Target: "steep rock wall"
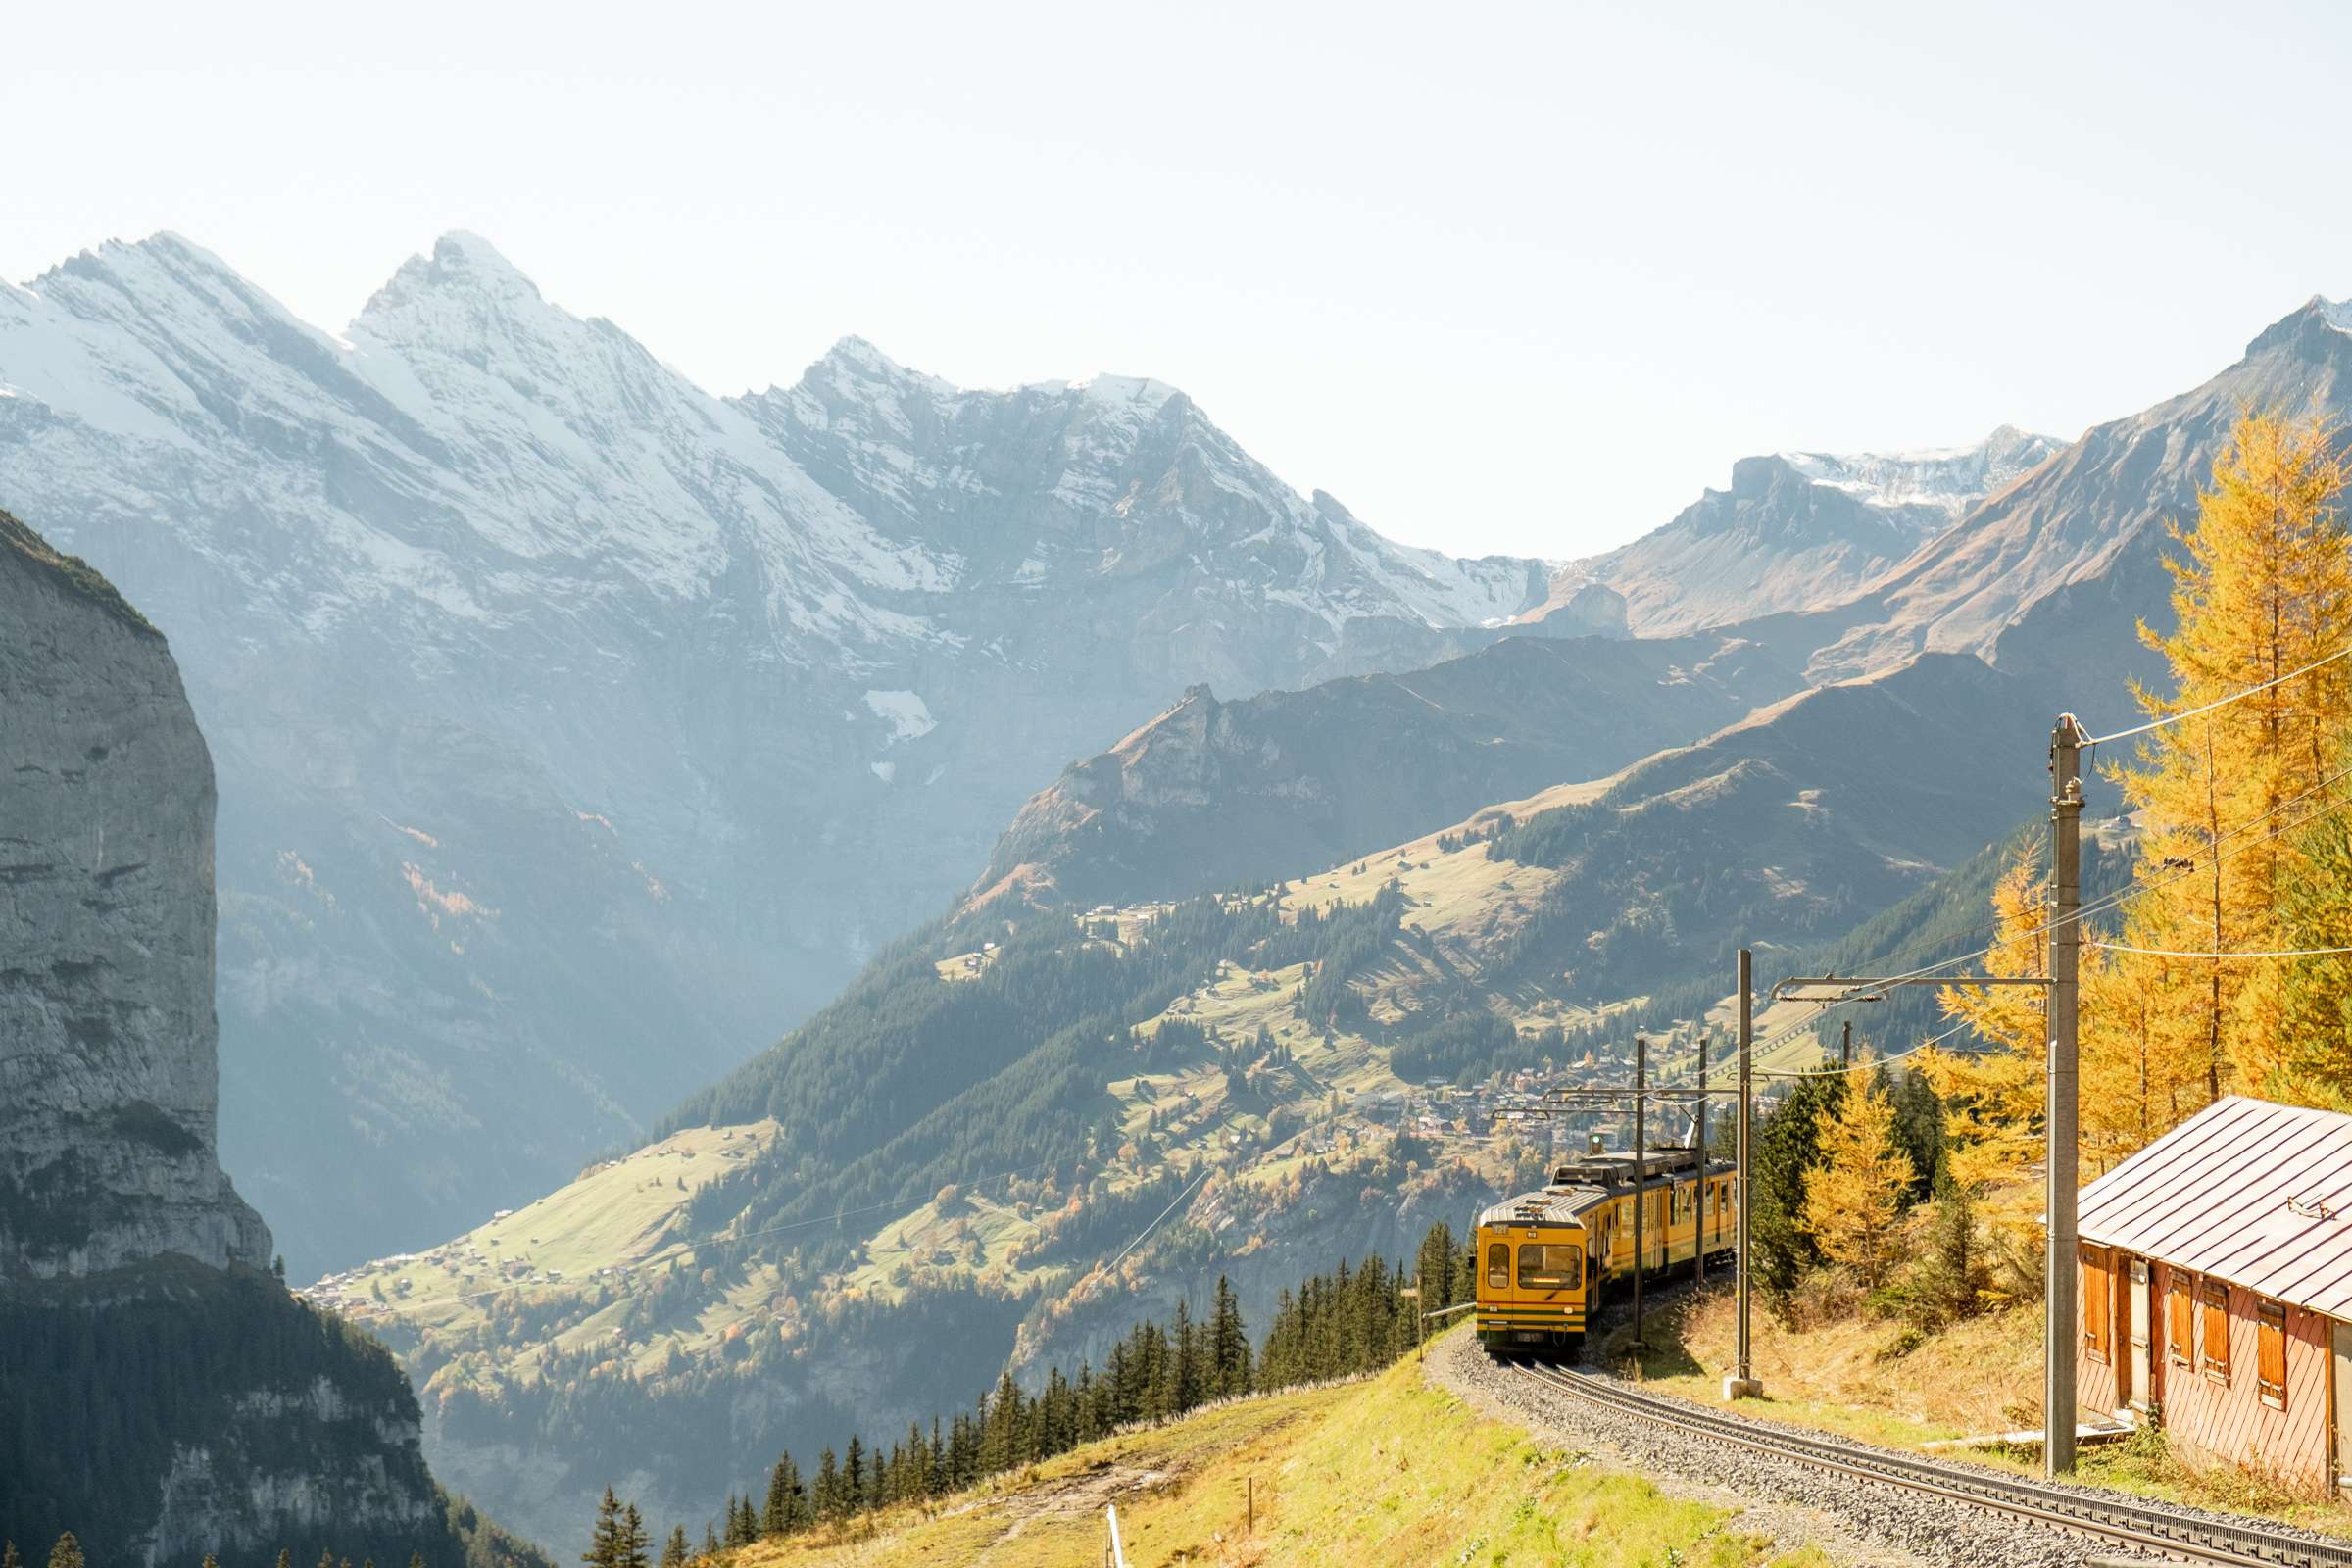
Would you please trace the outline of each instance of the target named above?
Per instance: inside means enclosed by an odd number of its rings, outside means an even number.
[[[218,1079],[214,1002],[213,770],[165,639],[92,572],[0,513],[0,1279],[91,1274],[176,1252],[216,1267],[268,1264],[271,1238],[257,1214],[234,1194],[216,1157]]]

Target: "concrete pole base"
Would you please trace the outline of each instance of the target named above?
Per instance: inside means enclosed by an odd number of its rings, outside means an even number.
[[[1759,1379],[1726,1376],[1722,1383],[1722,1396],[1727,1402],[1744,1398],[1761,1398],[1765,1391]]]

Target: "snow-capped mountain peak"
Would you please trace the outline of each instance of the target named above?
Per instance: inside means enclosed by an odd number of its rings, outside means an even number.
[[[1876,507],[1887,509],[1923,508],[1954,520],[1970,507],[2042,462],[2065,443],[2003,424],[1983,441],[1962,447],[1933,448],[1886,454],[1838,455],[1813,452],[1784,452],[1778,456],[1807,479],[1846,492]]]

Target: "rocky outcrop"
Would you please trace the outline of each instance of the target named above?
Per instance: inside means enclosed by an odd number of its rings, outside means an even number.
[[[214,1150],[219,1086],[214,1004],[214,783],[211,763],[165,639],[97,573],[0,512],[0,1409],[37,1413],[37,1421],[0,1421],[0,1535],[34,1550],[72,1529],[93,1562],[186,1563],[214,1553],[258,1562],[278,1549],[398,1562],[419,1552],[431,1568],[460,1568],[466,1554],[422,1459],[418,1408],[405,1377],[383,1348],[292,1298],[270,1271],[270,1234],[222,1174]]]
[[[80,562],[58,554],[12,516],[0,515],[0,1279],[93,1274],[177,1253],[216,1267],[268,1264],[271,1239],[259,1217],[233,1191],[216,1159],[217,1032],[214,1008],[213,771],[165,639]]]
[[[1650,752],[1690,741],[1800,687],[1802,666],[1743,639],[1702,636],[1658,640],[1513,638],[1416,674],[1362,677],[1227,702],[1201,686],[1106,752],[1073,764],[1018,812],[966,902],[975,906],[1007,895],[1090,904],[1177,897],[1235,882],[1302,874],[1463,818],[1478,808],[1563,782],[1606,776]]]

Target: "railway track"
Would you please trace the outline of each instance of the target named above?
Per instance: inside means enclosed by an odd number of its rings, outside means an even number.
[[[1771,1426],[1677,1399],[1642,1393],[1611,1378],[1557,1367],[1518,1365],[1515,1374],[1552,1392],[1624,1415],[1824,1471],[1983,1508],[2124,1548],[2232,1568],[2352,1568],[2352,1543],[2329,1544],[2287,1531],[2179,1513],[2124,1496],[2054,1486],[1979,1467],[1958,1465]]]

